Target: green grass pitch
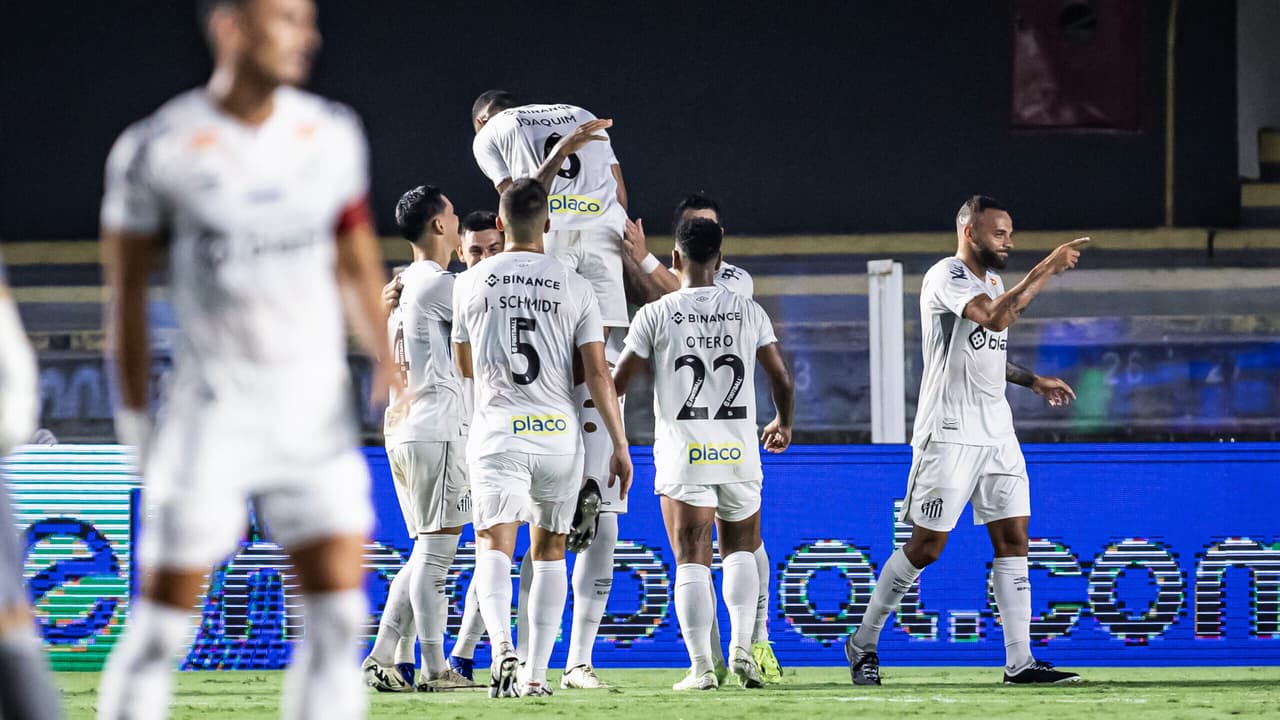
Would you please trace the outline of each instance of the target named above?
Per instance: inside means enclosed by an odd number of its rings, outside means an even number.
[[[948,719],[1025,717],[1043,720],[1158,718],[1164,720],[1185,718],[1280,717],[1280,667],[1150,668],[1083,668],[1084,683],[1075,686],[1007,687],[999,684],[999,668],[885,668],[883,687],[853,687],[844,668],[787,668],[785,683],[747,692],[732,685],[715,692],[675,693],[669,687],[682,676],[680,670],[601,670],[602,678],[615,684],[612,690],[592,691],[557,690],[552,698],[489,700],[485,692],[370,694],[370,718],[447,720],[453,718],[473,720],[500,716],[527,718],[616,718],[628,720],[658,720],[663,718],[801,720],[828,717],[944,717]],[[282,672],[191,672],[179,674],[172,720],[231,718],[242,720],[276,719]],[[98,674],[59,673],[69,720],[92,719]],[[551,680],[558,689],[559,671],[551,672]]]

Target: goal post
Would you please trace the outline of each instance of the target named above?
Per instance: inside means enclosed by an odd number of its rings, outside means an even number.
[[[875,260],[867,262],[869,325],[868,341],[870,360],[871,433],[873,443],[906,443],[905,412],[905,370],[903,292],[903,265],[892,260]]]

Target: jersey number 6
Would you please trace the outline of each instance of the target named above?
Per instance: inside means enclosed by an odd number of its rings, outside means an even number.
[[[573,179],[577,177],[581,170],[581,162],[577,154],[573,153],[568,156],[568,168],[563,167],[557,172],[557,176],[567,179]],[[552,133],[547,139],[544,146],[544,158],[550,154],[556,145],[563,137],[557,133]]]
[[[736,406],[732,404],[741,390],[745,375],[745,367],[741,358],[732,354],[718,356],[713,362],[712,372],[728,365],[733,374],[733,382],[714,418],[718,420],[746,419],[748,407],[744,406]],[[676,359],[674,369],[677,371],[684,367],[690,368],[694,376],[691,388],[684,405],[676,416],[676,420],[706,420],[709,412],[707,407],[694,405],[705,381],[706,368],[701,359],[693,355],[683,355]]]

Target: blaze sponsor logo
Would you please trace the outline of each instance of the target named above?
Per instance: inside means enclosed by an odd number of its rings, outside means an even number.
[[[526,415],[524,416],[511,416],[511,426],[513,435],[554,435],[567,434],[569,427],[569,423],[564,415],[542,415],[538,416]]]
[[[552,214],[601,215],[604,210],[601,202],[590,197],[560,194],[549,195],[549,209]]]
[[[743,447],[741,443],[692,443],[687,446],[688,464],[693,465],[718,465],[741,464],[743,456]]]

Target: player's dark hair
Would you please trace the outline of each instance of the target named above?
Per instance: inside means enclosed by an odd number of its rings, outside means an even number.
[[[724,232],[720,224],[707,218],[691,218],[678,224],[675,234],[677,246],[683,256],[696,263],[706,263],[720,254]]]
[[[402,237],[411,242],[419,242],[425,232],[427,223],[435,216],[445,209],[445,196],[439,188],[429,185],[421,185],[403,193],[396,206],[395,213],[396,223]]]
[[[687,212],[706,209],[715,212],[717,222],[723,221],[719,204],[706,193],[700,191],[688,195],[677,204],[674,212],[672,226],[674,234]]]
[[[956,218],[956,226],[964,226],[970,224],[976,216],[988,210],[998,210],[1009,211],[1006,207],[994,198],[983,195],[973,195],[963,203],[958,212]]]
[[[520,105],[515,96],[506,90],[493,89],[480,94],[473,103],[471,114],[473,120],[488,111],[497,112]]]
[[[547,192],[541,183],[531,178],[522,178],[514,181],[502,194],[500,199],[499,212],[507,225],[522,226],[533,223],[541,224],[546,218],[548,201]]]
[[[497,213],[489,210],[478,210],[467,214],[461,221],[461,226],[462,232],[478,232],[496,229]]]

